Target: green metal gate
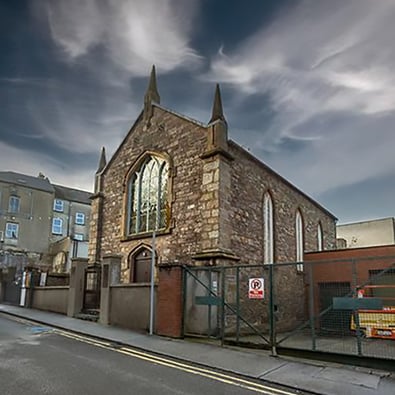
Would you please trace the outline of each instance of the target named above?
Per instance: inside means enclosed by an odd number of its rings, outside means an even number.
[[[200,336],[220,340],[222,344],[233,341],[238,342],[243,338],[245,339],[249,336],[260,339],[260,343],[270,348],[274,334],[274,314],[269,313],[274,306],[270,299],[271,291],[270,282],[265,280],[270,274],[271,268],[267,269],[261,266],[250,266],[199,267],[190,267],[184,266],[184,336]],[[263,298],[257,299],[248,299],[248,278],[263,278],[264,286]]]
[[[377,257],[363,257],[365,258],[320,262],[286,263],[267,265],[245,265],[194,267],[184,266],[184,301],[183,332],[184,336],[196,336],[219,340],[222,344],[231,344],[270,349],[274,355],[279,351],[296,350],[323,353],[395,360],[395,270],[394,257],[380,257],[380,268],[377,268]],[[251,280],[257,280],[263,283],[263,294],[256,298],[251,289]]]

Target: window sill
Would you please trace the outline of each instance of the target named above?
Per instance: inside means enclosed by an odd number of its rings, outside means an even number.
[[[152,238],[153,234],[153,231],[152,231],[141,233],[125,236],[121,239],[121,242],[126,242],[132,240],[150,238]],[[160,236],[170,234],[171,232],[171,228],[167,228],[165,229],[156,231],[155,234],[156,236]]]

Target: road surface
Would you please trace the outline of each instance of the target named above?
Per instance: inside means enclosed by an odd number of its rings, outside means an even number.
[[[213,394],[240,395],[257,393],[275,395],[288,395],[301,393],[287,389],[274,388],[264,383],[201,367],[127,347],[120,346],[8,316],[0,314],[0,395],[20,395],[51,394],[62,395],[141,394],[148,395],[201,394],[208,395]]]

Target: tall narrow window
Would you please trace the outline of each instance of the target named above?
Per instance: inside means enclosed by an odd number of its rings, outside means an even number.
[[[268,191],[264,196],[263,218],[264,220],[264,264],[272,264],[274,260],[274,256],[273,235],[274,231],[273,226],[273,205],[271,197]]]
[[[303,225],[303,221],[302,216],[300,211],[298,210],[296,213],[295,233],[296,235],[296,261],[299,262],[303,262],[304,244]],[[297,270],[299,271],[303,271],[303,263],[298,263],[297,266]]]
[[[18,239],[19,229],[19,224],[15,223],[6,223],[6,226],[5,237],[9,239]]]
[[[60,218],[53,218],[52,225],[52,233],[58,235],[62,235],[63,231],[63,220]]]
[[[169,218],[168,189],[168,183],[169,173],[168,164],[164,159],[150,155],[142,164],[137,171],[132,174],[128,182],[127,219],[127,234],[131,235],[141,233],[164,229],[168,226]]]
[[[317,251],[322,251],[323,249],[323,232],[321,223],[319,223],[317,227]]]
[[[20,209],[20,198],[17,196],[10,196],[9,201],[9,212],[14,213],[18,213]]]
[[[85,223],[85,214],[80,212],[77,212],[75,216],[75,224],[82,225],[86,224]]]
[[[55,199],[54,202],[53,210],[59,212],[63,212],[64,210],[64,203],[63,201],[59,199]]]

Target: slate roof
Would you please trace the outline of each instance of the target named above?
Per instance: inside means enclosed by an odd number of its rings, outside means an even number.
[[[4,182],[7,183],[26,187],[51,193],[54,193],[54,188],[51,184],[47,177],[45,178],[37,176],[36,177],[14,172],[8,171],[0,172],[0,182]]]
[[[92,192],[89,192],[75,189],[59,185],[53,184],[53,185],[55,192],[55,198],[67,201],[82,203],[84,204],[91,205],[91,202],[90,197],[92,196]]]

